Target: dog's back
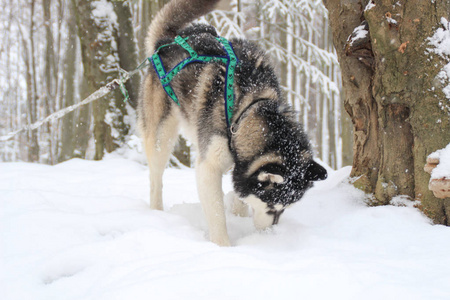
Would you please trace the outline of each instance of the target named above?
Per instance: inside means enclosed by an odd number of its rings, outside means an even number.
[[[151,68],[144,82],[139,103],[139,124],[144,133],[147,126],[158,127],[160,121],[175,113],[180,120],[185,133],[193,143],[198,145],[199,154],[203,156],[213,136],[229,137],[229,129],[224,126],[227,122],[224,103],[224,92],[227,73],[226,65],[218,62],[212,62],[207,64],[200,63],[190,64],[177,73],[170,83],[179,101],[178,107],[165,93],[155,71]],[[221,43],[216,39],[218,35],[214,27],[207,25],[197,24],[186,27],[193,20],[211,11],[219,0],[173,0],[163,7],[152,22],[146,42],[147,53],[150,57],[157,48],[165,70],[170,70],[189,56],[188,52],[177,44],[170,45],[174,40],[175,36],[189,37],[188,45],[200,55],[217,56],[223,57],[227,55]],[[269,99],[285,104],[285,100],[281,95],[278,79],[268,57],[261,49],[254,44],[246,40],[232,38],[230,41],[236,54],[239,59],[239,63],[235,70],[234,99],[233,116],[239,116],[256,99],[262,98]]]

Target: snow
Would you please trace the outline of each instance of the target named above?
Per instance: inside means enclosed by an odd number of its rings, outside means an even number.
[[[101,162],[76,159],[54,166],[25,163],[0,163],[1,284],[2,300],[29,299],[81,299],[85,300],[144,299],[427,299],[449,299],[450,265],[450,228],[432,224],[415,208],[410,206],[391,206],[369,207],[364,204],[364,194],[347,183],[351,167],[329,172],[329,179],[319,183],[307,193],[302,201],[287,209],[277,226],[264,232],[256,232],[250,217],[235,217],[227,210],[227,224],[233,247],[221,248],[207,240],[207,228],[195,190],[195,175],[192,169],[168,169],[165,174],[165,211],[151,211],[147,205],[149,188],[147,167],[133,160],[111,155]],[[230,199],[231,179],[227,175],[224,180],[224,189]]]
[[[107,1],[108,0],[99,0],[92,2],[93,10],[92,9],[92,14],[94,17],[94,19],[109,20],[107,21],[116,26],[117,26],[117,16],[114,11],[114,7],[112,3]]]
[[[364,10],[365,11],[367,11],[371,9],[376,6],[375,3],[374,4],[372,0],[366,5],[366,6]]]
[[[437,28],[433,36],[428,39],[429,44],[434,48],[428,49],[431,53],[435,53],[442,57],[447,63],[442,69],[437,76],[439,80],[443,85],[442,89],[447,99],[450,101],[450,22],[446,18],[442,17],[441,22],[442,27]],[[445,107],[449,107],[448,105]]]
[[[398,24],[396,20],[390,17],[386,17],[386,19],[389,23],[394,24]]]
[[[369,32],[365,29],[367,25],[363,24],[356,27],[353,31],[349,39],[351,38],[350,45],[353,45],[354,42],[358,40],[366,38]]]
[[[430,154],[428,157],[433,158],[439,159],[439,164],[432,171],[431,175],[431,179],[438,179],[445,178],[450,179],[450,143],[444,148],[436,151]]]

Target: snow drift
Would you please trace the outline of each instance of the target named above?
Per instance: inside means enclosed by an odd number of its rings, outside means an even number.
[[[208,241],[207,228],[196,193],[194,170],[167,169],[164,180],[165,212],[151,211],[145,202],[149,194],[147,167],[130,160],[111,156],[106,160],[97,162],[74,159],[55,166],[20,163],[0,163],[1,243],[1,292],[3,300],[22,299],[106,299],[413,299],[449,299],[450,265],[450,228],[434,225],[415,208],[390,206],[368,207],[364,204],[364,195],[347,183],[350,168],[329,172],[329,179],[318,183],[305,195],[304,199],[287,210],[280,220],[280,224],[265,232],[256,231],[250,218],[237,217],[227,212],[228,229],[233,247],[221,248]],[[232,190],[228,175],[224,180],[225,192]]]

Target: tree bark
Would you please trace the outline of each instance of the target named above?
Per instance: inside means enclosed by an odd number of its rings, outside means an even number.
[[[324,2],[329,12],[329,19],[333,34],[333,40],[338,56],[341,68],[344,93],[344,108],[351,117],[354,127],[353,156],[353,166],[351,176],[358,178],[354,185],[369,193],[374,191],[377,179],[377,172],[379,165],[379,156],[370,153],[379,153],[378,144],[378,128],[377,105],[371,93],[373,69],[368,67],[363,64],[355,57],[346,55],[344,49],[348,36],[352,33],[354,28],[360,25],[362,16],[362,7],[359,0],[341,1],[333,1],[329,0]]]
[[[134,70],[137,66],[138,62],[137,51],[134,35],[134,29],[133,27],[130,6],[129,2],[113,1],[114,10],[117,16],[118,22],[118,30],[116,39],[118,44],[118,52],[120,63],[120,67],[125,70],[130,71]],[[132,107],[136,109],[137,105],[140,78],[137,74],[126,83],[126,87],[130,96],[129,102]],[[116,104],[123,109],[126,105],[123,102]]]
[[[70,14],[68,18],[68,31],[67,48],[64,59],[64,84],[63,97],[61,97],[61,108],[75,104],[75,83],[76,65],[77,43],[76,20],[73,14]],[[59,152],[58,163],[69,159],[73,157],[76,145],[74,121],[75,117],[75,112],[71,112],[62,118],[61,135],[61,148]],[[72,3],[68,4],[72,7]]]
[[[43,86],[44,84],[44,99],[45,115],[48,116],[54,111],[55,107],[55,88],[54,90],[55,85],[53,79],[53,75],[55,72],[54,57],[54,53],[53,46],[54,48],[53,35],[51,25],[51,12],[50,8],[51,4],[51,0],[43,0],[42,5],[44,18],[45,36],[46,43],[45,48]],[[52,123],[48,122],[45,126],[47,138],[48,150],[47,163],[52,165],[55,161],[53,150],[52,131]]]
[[[174,149],[173,154],[178,160],[179,162],[188,167],[191,167],[191,159],[190,148],[188,145],[186,140],[180,135],[177,143]]]
[[[119,65],[119,60],[117,51],[114,47],[115,42],[115,32],[116,28],[111,24],[110,16],[106,15],[101,15],[106,12],[101,8],[94,13],[95,5],[100,2],[94,0],[88,1],[72,0],[77,12],[76,15],[78,34],[80,41],[84,73],[84,80],[86,81],[87,95],[95,91],[113,79],[118,77],[117,69]],[[129,127],[124,121],[126,111],[123,105],[116,105],[122,101],[122,96],[116,91],[105,96],[105,98],[98,100],[92,104],[92,111],[94,122],[94,133],[95,150],[94,159],[98,160],[102,159],[105,152],[110,152],[117,148],[124,141],[124,136],[128,133]],[[115,99],[121,100],[116,102]]]
[[[86,158],[86,154],[88,146],[89,141],[92,134],[90,129],[92,121],[91,118],[92,105],[86,105],[78,108],[78,113],[76,118],[75,131],[75,146],[74,157],[82,158]],[[89,90],[88,84],[85,80],[81,80],[79,85],[80,95],[82,99],[89,95]]]
[[[34,0],[30,4],[30,16],[29,39],[26,39],[22,32],[22,41],[24,48],[24,59],[26,66],[27,103],[27,120],[29,124],[31,124],[37,121],[37,95],[36,70],[34,54],[35,47],[34,46],[34,32],[35,28],[34,24],[35,4]],[[39,162],[40,147],[39,147],[37,130],[33,130],[27,133],[28,153],[27,161],[34,162]]]
[[[169,2],[169,0],[163,0],[153,1],[143,0],[142,2],[140,14],[140,27],[139,31],[137,35],[138,37],[139,57],[139,61],[141,61],[148,57],[151,53],[146,53],[145,48],[145,42],[148,30],[152,20],[156,14],[165,4]]]
[[[439,200],[428,190],[429,175],[423,171],[427,155],[436,150],[445,147],[450,140],[450,124],[447,111],[442,110],[439,106],[439,99],[446,101],[444,94],[433,86],[434,79],[442,67],[442,61],[436,56],[432,60],[427,50],[428,46],[427,38],[432,36],[442,17],[448,18],[450,7],[450,1],[423,1],[419,0],[399,1],[379,0],[369,9],[365,9],[368,1],[353,0],[329,1],[324,1],[329,11],[335,46],[341,65],[345,95],[344,105],[352,120],[354,127],[354,149],[353,166],[351,176],[356,177],[355,186],[371,194],[373,204],[388,204],[396,195],[407,195],[411,199],[421,200],[421,209],[437,223],[450,225],[450,207],[449,199]],[[364,19],[367,23],[369,34],[363,43],[354,43],[350,37],[353,31]]]

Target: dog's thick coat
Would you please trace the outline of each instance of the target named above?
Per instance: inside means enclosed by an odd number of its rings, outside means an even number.
[[[166,94],[155,71],[150,69],[143,82],[139,101],[138,118],[150,169],[150,205],[152,209],[163,209],[162,198],[162,175],[175,143],[180,126],[196,147],[198,153],[196,168],[198,193],[209,228],[210,240],[219,245],[230,245],[226,227],[222,187],[222,174],[234,165],[233,182],[235,193],[233,212],[239,215],[246,215],[247,204],[252,207],[255,227],[263,228],[276,224],[281,214],[287,206],[299,200],[311,185],[311,181],[326,178],[326,171],[313,160],[308,139],[281,94],[277,77],[265,54],[255,45],[245,40],[230,39],[239,62],[235,74],[234,94],[235,98],[231,128],[227,127],[223,102],[224,88],[225,64],[217,62],[189,64],[172,79],[171,85],[181,103],[177,106]],[[188,43],[200,55],[226,55],[224,49],[216,39],[217,33],[213,27],[205,25],[185,26],[197,18],[213,10],[218,0],[172,0],[157,14],[150,27],[146,43],[147,52],[150,56],[159,46],[171,43],[176,35],[189,36]],[[176,44],[161,49],[159,53],[165,67],[168,71],[188,56],[187,52]]]

